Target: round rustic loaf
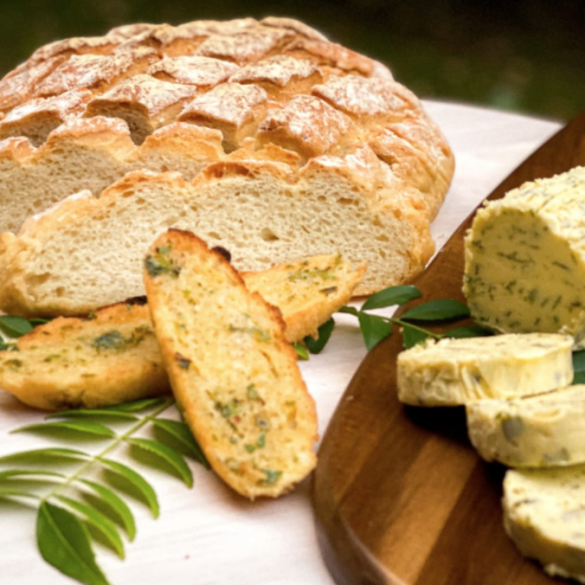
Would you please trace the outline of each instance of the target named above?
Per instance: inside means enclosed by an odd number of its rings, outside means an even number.
[[[434,250],[428,225],[438,211],[452,179],[454,164],[452,153],[436,124],[427,116],[416,96],[395,80],[385,65],[329,41],[314,29],[292,19],[270,17],[259,21],[249,18],[224,22],[199,20],[178,26],[141,24],[118,27],[101,37],[67,39],[43,46],[0,82],[0,232],[18,232],[26,218],[39,213],[60,218],[54,229],[62,225],[63,214],[51,207],[74,193],[88,189],[96,196],[131,171],[180,172],[187,181],[193,181],[193,193],[242,189],[245,201],[272,189],[275,180],[286,198],[312,178],[306,198],[315,215],[302,223],[297,214],[266,225],[238,215],[237,200],[225,214],[235,213],[247,234],[245,260],[235,267],[254,271],[288,259],[296,246],[294,257],[341,252],[353,261],[367,260],[370,268],[358,293],[365,294],[412,278],[421,271]],[[238,246],[238,234],[214,217],[217,226],[199,235],[211,245]],[[339,238],[324,237],[333,221],[335,230],[345,230],[335,219],[341,209],[358,205],[360,220]],[[18,293],[27,298],[27,312],[34,311],[35,284],[40,279],[30,264],[19,264],[19,278],[34,288]],[[11,282],[14,238],[5,238],[0,254],[4,278]],[[367,257],[352,254],[355,240],[369,240]],[[284,240],[287,257],[266,253],[272,242],[276,251]],[[307,230],[305,239],[290,239],[290,231]],[[68,200],[68,216],[83,214],[84,205],[75,211]],[[160,233],[162,226],[153,226],[150,242]],[[43,273],[40,280],[49,287],[51,274]],[[63,297],[76,293],[57,285]],[[30,226],[18,238],[31,238]],[[257,230],[256,243],[248,232],[250,227]],[[197,232],[197,225],[182,226]]]

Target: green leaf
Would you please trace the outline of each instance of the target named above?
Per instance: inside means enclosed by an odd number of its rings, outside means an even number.
[[[25,490],[23,486],[0,485],[0,499],[4,498],[17,497],[31,498],[35,499],[39,499],[40,496],[36,493]]]
[[[575,372],[581,372],[585,371],[585,350],[581,350],[573,353],[572,355],[573,365]]]
[[[492,335],[492,332],[485,328],[481,326],[477,325],[471,325],[467,326],[455,328],[443,334],[442,337],[455,338],[466,338],[488,336]]]
[[[57,498],[71,508],[81,514],[86,518],[90,525],[99,531],[122,560],[125,556],[124,547],[122,540],[114,523],[102,513],[84,503],[59,494]]]
[[[405,324],[402,330],[403,342],[403,346],[406,350],[424,341],[431,336],[430,332],[427,332],[418,328],[411,327]]]
[[[4,339],[0,338],[0,351],[5,351],[9,349],[10,347],[10,346]]]
[[[161,442],[150,439],[134,438],[136,439],[129,439],[127,443],[156,455],[168,463],[179,475],[183,481],[188,487],[192,487],[193,483],[193,478],[191,470],[180,453]]]
[[[374,347],[381,341],[387,337],[392,333],[392,324],[381,317],[360,312],[358,317],[361,331],[367,349],[370,350]]]
[[[90,544],[87,530],[74,514],[62,508],[44,501],[39,508],[37,519],[37,543],[42,556],[50,564],[61,572],[87,585],[110,585],[96,563]]]
[[[397,305],[401,305],[411,300],[422,297],[422,293],[415,287],[411,285],[399,285],[387,288],[372,295],[365,301],[361,308],[362,311],[383,308]]]
[[[18,338],[28,333],[34,329],[33,325],[26,319],[22,317],[13,315],[0,315],[0,331],[9,336],[9,337]]]
[[[572,356],[574,372],[574,376],[572,384],[585,384],[585,350],[581,350],[573,353]]]
[[[12,430],[11,433],[25,432],[48,433],[55,431],[72,431],[89,435],[110,438],[117,436],[110,428],[102,424],[86,420],[75,420],[73,421],[64,421],[48,423],[39,423],[28,425]]]
[[[297,355],[297,358],[301,360],[308,360],[309,358],[309,352],[306,346],[301,342],[294,342],[292,345]]]
[[[360,313],[356,308],[349,306],[343,306],[337,311],[340,313],[350,314],[355,316],[358,317]]]
[[[44,448],[40,449],[31,450],[10,454],[0,457],[0,463],[19,461],[40,461],[44,463],[49,459],[60,459],[83,460],[87,460],[92,459],[90,455],[81,451],[64,448]]]
[[[162,398],[148,398],[109,407],[105,410],[117,412],[140,412],[162,405],[166,402],[170,403],[168,399]]]
[[[170,419],[160,418],[156,418],[151,422],[156,428],[161,429],[167,433],[180,443],[194,459],[210,470],[210,465],[188,426],[184,423]]]
[[[61,418],[98,418],[109,419],[132,420],[138,420],[138,417],[128,412],[112,410],[107,408],[102,409],[73,409],[51,413],[45,416],[46,419]]]
[[[309,351],[313,354],[319,354],[325,346],[330,338],[335,326],[336,325],[332,317],[318,328],[318,336],[316,339],[311,336],[304,337],[304,342]]]
[[[134,517],[129,507],[114,491],[107,487],[89,480],[82,480],[82,482],[93,490],[118,516],[128,536],[131,541],[135,538],[136,532]]]
[[[129,467],[116,461],[105,458],[100,458],[100,461],[109,468],[129,482],[139,493],[145,502],[149,507],[154,517],[158,517],[159,513],[159,506],[156,494],[154,490],[146,480],[138,473]]]
[[[53,471],[39,469],[35,470],[27,469],[10,469],[8,470],[0,471],[0,484],[7,479],[17,478],[25,476],[26,477],[31,476],[47,478],[55,478],[54,483],[62,483],[57,478],[63,479],[65,475],[61,473]]]
[[[38,318],[33,318],[29,319],[29,323],[33,326],[33,328],[47,323],[51,321],[51,319],[45,318],[40,318],[36,317]]]
[[[417,306],[404,313],[400,318],[403,320],[412,320],[431,321],[446,320],[450,319],[468,317],[470,313],[467,305],[452,299],[437,299]]]

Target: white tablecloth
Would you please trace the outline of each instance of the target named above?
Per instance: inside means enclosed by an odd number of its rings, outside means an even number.
[[[132,506],[137,518],[137,537],[126,546],[126,558],[123,562],[107,549],[96,546],[98,562],[113,585],[224,585],[332,585],[333,581],[322,561],[316,538],[310,499],[310,482],[306,481],[291,494],[276,501],[247,502],[232,493],[209,472],[194,463],[195,486],[190,491],[178,480],[155,471],[145,471],[158,492],[161,516],[155,521],[140,503]],[[559,129],[560,124],[517,115],[451,103],[425,102],[427,110],[441,127],[455,152],[457,164],[455,179],[444,205],[433,226],[433,233],[439,248],[463,219],[489,192],[531,152]],[[354,318],[344,315],[336,317],[338,325],[324,352],[301,364],[303,375],[317,403],[320,432],[324,433],[338,401],[365,353]],[[74,582],[45,563],[37,551],[35,537],[35,508],[26,509],[0,500],[0,583],[10,585],[64,585]],[[43,440],[34,436],[9,433],[17,426],[42,420],[42,415],[22,406],[7,393],[0,392],[0,455],[43,445]]]

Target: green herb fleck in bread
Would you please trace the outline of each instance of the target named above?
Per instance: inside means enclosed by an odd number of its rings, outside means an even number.
[[[192,233],[170,230],[157,239],[146,256],[144,278],[151,312],[175,396],[186,420],[216,473],[239,493],[250,498],[282,495],[309,474],[316,462],[313,446],[317,436],[316,405],[307,390],[297,365],[295,352],[285,338],[284,325],[279,310],[270,305],[258,294],[249,291],[238,274],[221,254],[211,250]]]

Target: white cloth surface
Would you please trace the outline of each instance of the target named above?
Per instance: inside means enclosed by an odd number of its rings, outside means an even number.
[[[247,502],[232,493],[210,472],[193,463],[195,485],[190,491],[178,480],[155,471],[144,472],[152,481],[159,497],[161,514],[155,521],[140,503],[132,506],[137,522],[137,537],[126,545],[126,559],[122,561],[107,549],[96,547],[97,559],[112,585],[138,584],[143,585],[330,585],[334,583],[322,560],[317,542],[310,499],[310,480],[306,481],[291,494],[279,500]],[[561,127],[558,123],[460,104],[425,101],[425,107],[444,132],[455,153],[457,166],[454,182],[432,229],[438,248],[443,244],[468,213],[526,157]],[[306,382],[317,403],[320,432],[322,436],[338,402],[365,353],[356,320],[350,316],[339,314],[333,336],[323,353],[300,364]],[[35,507],[25,508],[0,500],[0,582],[12,585],[66,585],[74,582],[45,563],[37,550],[35,538]],[[6,392],[0,392],[0,455],[45,445],[44,440],[34,435],[9,433],[18,426],[42,421],[42,414],[22,406]]]

